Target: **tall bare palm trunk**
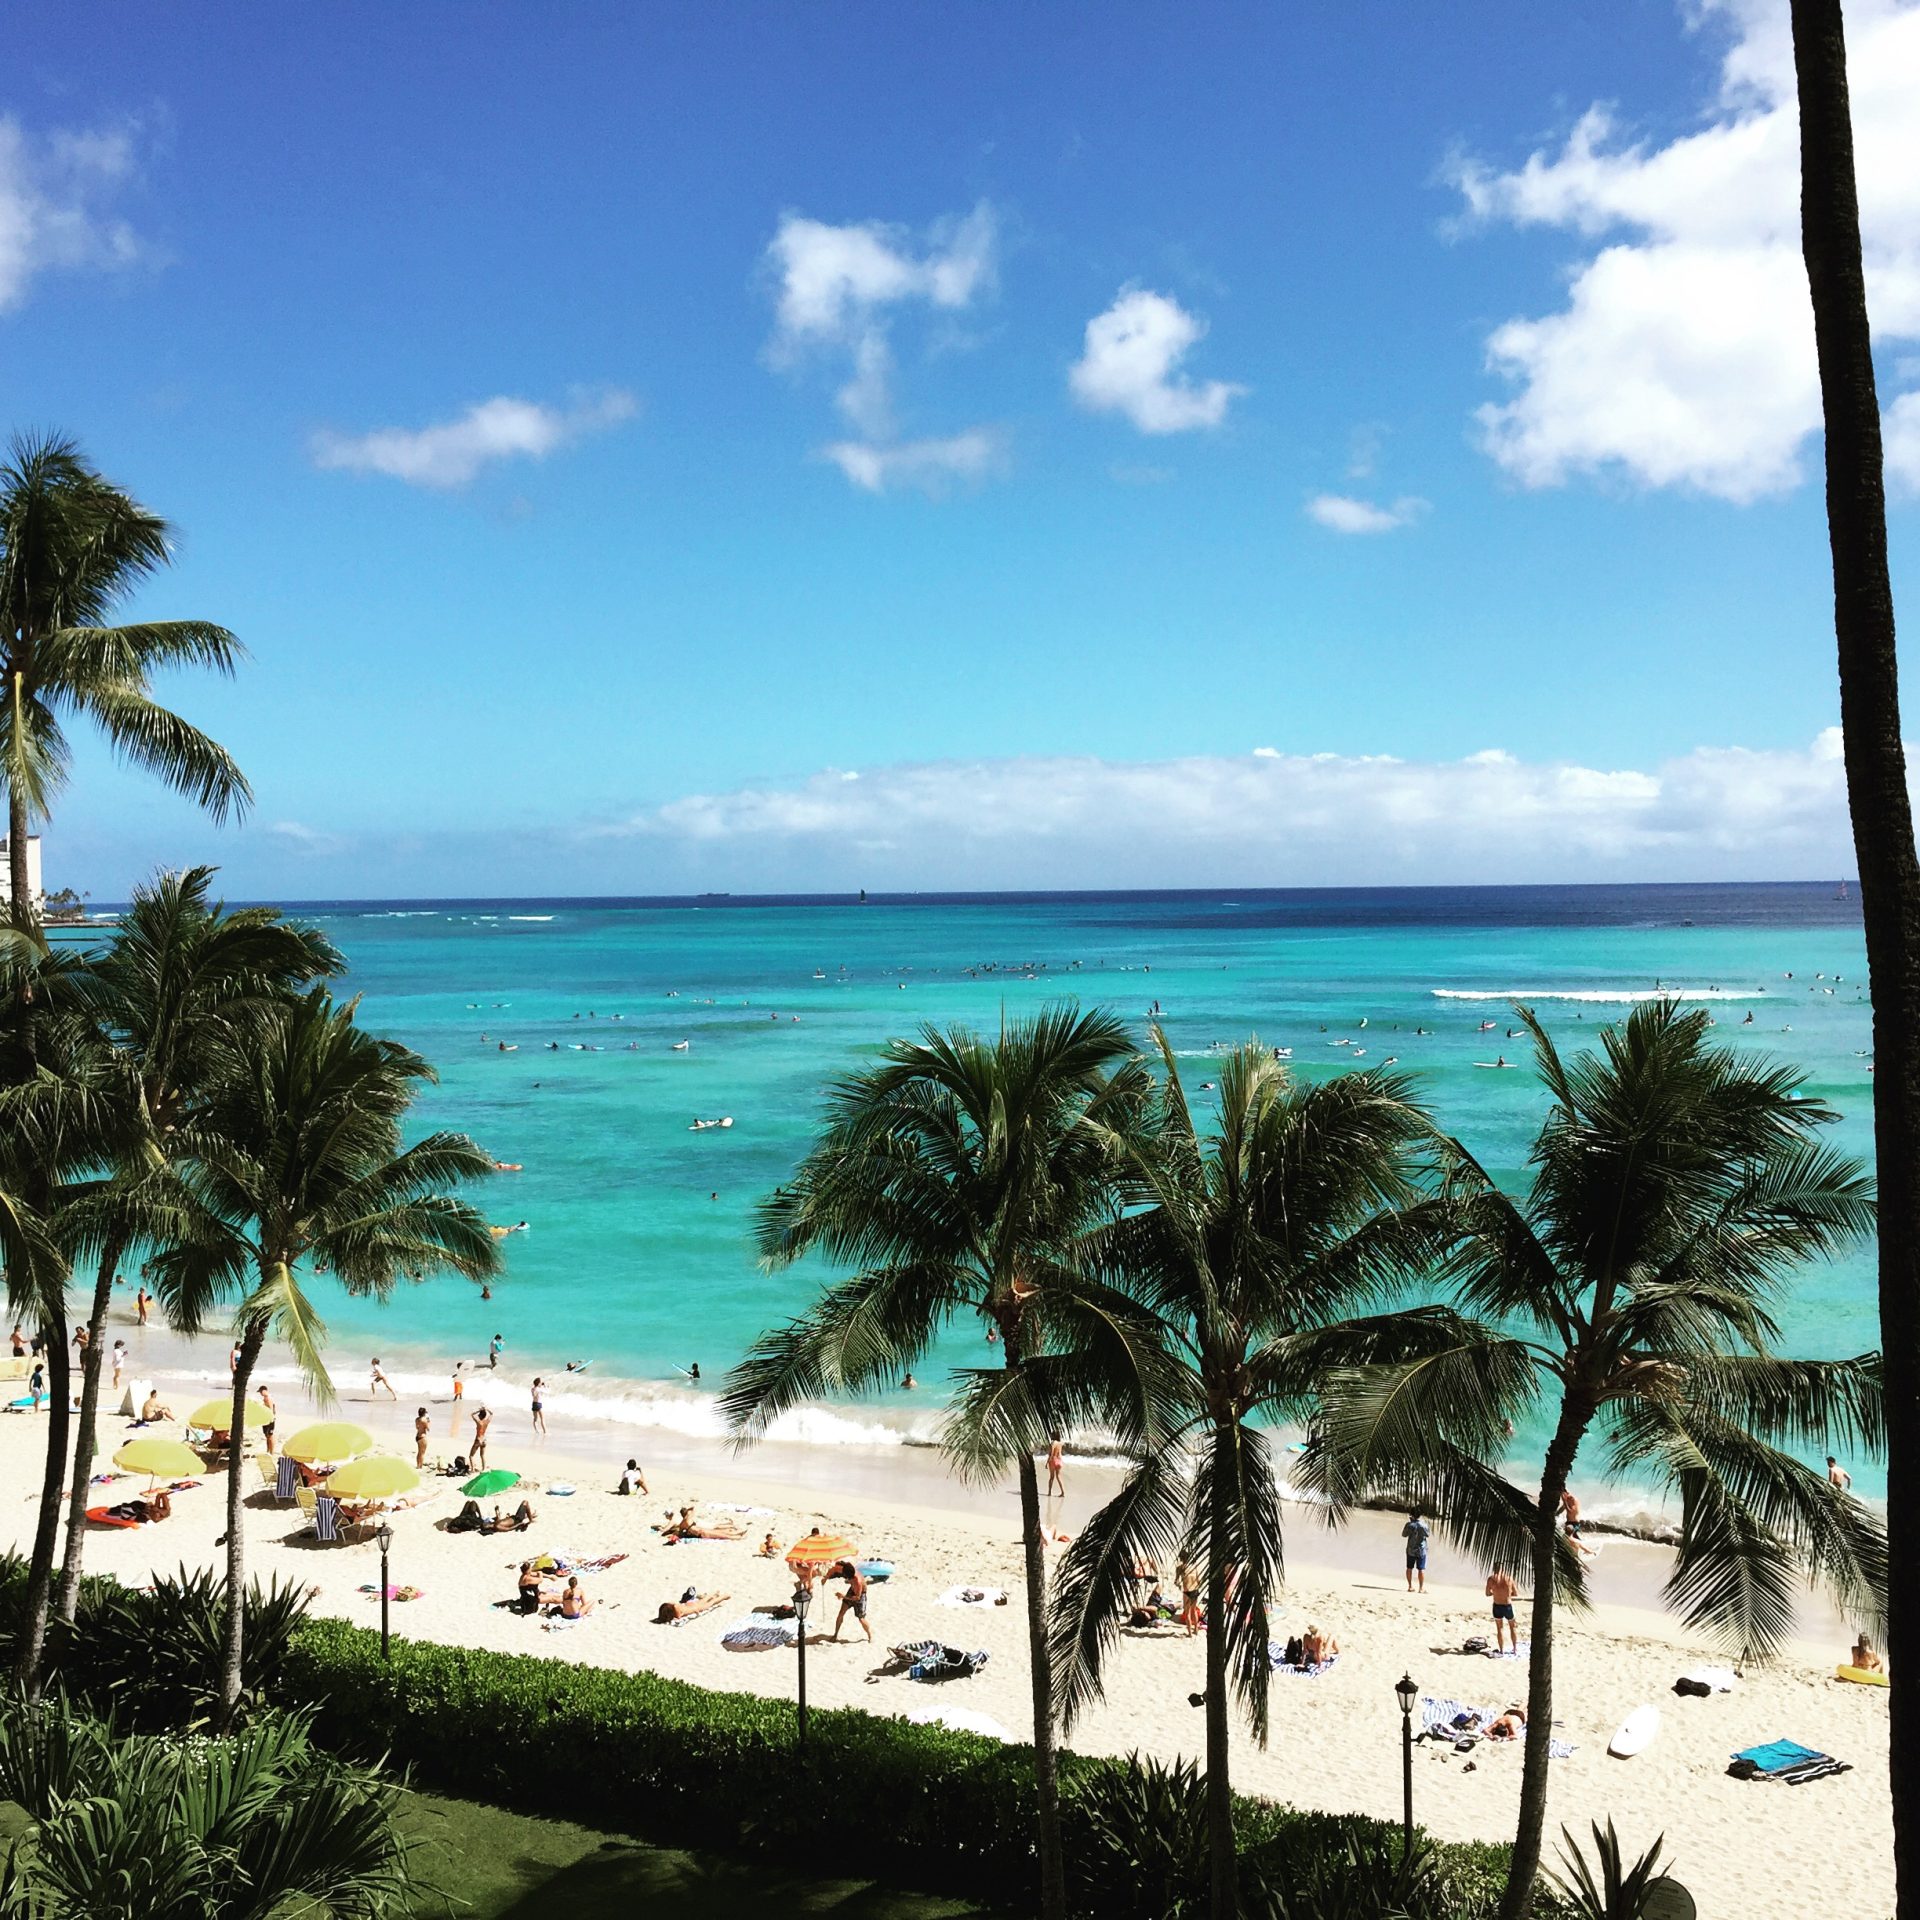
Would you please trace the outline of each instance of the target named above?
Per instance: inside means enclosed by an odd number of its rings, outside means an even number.
[[[1553,1701],[1553,1649],[1557,1518],[1585,1421],[1571,1405],[1564,1404],[1546,1456],[1531,1542],[1530,1650],[1526,1725],[1518,1819],[1508,1879],[1497,1920],[1523,1920],[1531,1912],[1541,1857],[1547,1799]]]
[[[31,1699],[39,1698],[64,1478],[69,1465],[68,1451],[70,1386],[67,1343],[68,1327],[64,1311],[46,1315],[42,1332],[48,1375],[48,1427],[42,1493],[29,1565],[24,1627],[16,1664],[16,1678]]]
[[[1888,1450],[1888,1519],[1895,1538],[1907,1531],[1911,1476],[1920,1464],[1920,882],[1901,733],[1893,598],[1888,564],[1881,433],[1862,256],[1843,21],[1839,0],[1792,0],[1791,17],[1800,104],[1803,246],[1812,302],[1826,433],[1826,502],[1832,558],[1844,752],[1874,1014],[1874,1106],[1879,1212],[1878,1265]],[[1907,1920],[1920,1913],[1920,1704],[1909,1689],[1889,1693],[1890,1765],[1899,1913]],[[1911,1631],[1912,1576],[1895,1565],[1887,1635],[1891,1667],[1920,1643]]]
[[[229,1481],[227,1490],[226,1599],[220,1691],[215,1716],[216,1731],[225,1732],[231,1729],[242,1691],[244,1642],[245,1546],[243,1500],[245,1491],[241,1468],[250,1380],[269,1326],[265,1315],[253,1314],[244,1325],[233,1375],[229,1440]]]
[[[117,1241],[108,1245],[99,1265],[88,1328],[89,1338],[82,1364],[82,1385],[75,1433],[67,1508],[67,1531],[56,1606],[58,1617],[69,1624],[76,1615],[84,1551],[86,1506],[96,1449],[101,1373],[104,1364],[103,1343],[113,1278],[123,1249]]]
[[[1227,1676],[1227,1597],[1229,1542],[1226,1508],[1218,1488],[1211,1503],[1207,1575],[1205,1719],[1211,1920],[1235,1920],[1238,1913],[1238,1882],[1230,1766],[1230,1721]]]

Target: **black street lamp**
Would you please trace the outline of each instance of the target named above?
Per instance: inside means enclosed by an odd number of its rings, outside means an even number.
[[[1395,1689],[1403,1719],[1403,1859],[1410,1858],[1413,1842],[1413,1771],[1411,1722],[1415,1703],[1418,1697],[1418,1685],[1404,1672],[1401,1681],[1396,1684]]]
[[[799,1752],[804,1758],[807,1743],[806,1648],[806,1626],[811,1597],[811,1584],[805,1577],[797,1579],[792,1599],[797,1625],[798,1669],[797,1718]]]
[[[390,1606],[389,1554],[395,1536],[391,1527],[384,1519],[376,1530],[375,1537],[380,1553],[381,1653],[383,1661],[390,1660],[390,1635],[389,1628]]]

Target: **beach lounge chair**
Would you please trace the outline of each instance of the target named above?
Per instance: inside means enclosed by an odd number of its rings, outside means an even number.
[[[278,1459],[275,1470],[274,1487],[276,1498],[283,1504],[294,1500],[303,1483],[299,1463],[282,1454]]]
[[[303,1486],[296,1489],[296,1498],[299,1509],[311,1526],[316,1520],[318,1496],[313,1489]]]

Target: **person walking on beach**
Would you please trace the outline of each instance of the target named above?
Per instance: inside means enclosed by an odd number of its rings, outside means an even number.
[[[532,1382],[531,1395],[531,1405],[532,1425],[534,1432],[544,1436],[547,1431],[544,1417],[543,1380],[537,1375]]]
[[[457,1404],[464,1399],[464,1382],[463,1371],[465,1363],[457,1360],[453,1366],[451,1378],[452,1382],[452,1400]]]
[[[27,1353],[27,1343],[20,1327],[17,1323],[12,1330],[11,1339],[12,1357],[17,1358],[25,1357]]]
[[[416,1469],[424,1469],[429,1436],[431,1428],[431,1422],[426,1406],[421,1406],[417,1408],[414,1426],[416,1449]]]
[[[370,1399],[376,1398],[379,1390],[383,1388],[387,1391],[389,1398],[397,1401],[397,1394],[383,1373],[378,1357],[374,1357],[370,1364]]]
[[[868,1583],[855,1562],[841,1560],[829,1570],[828,1578],[844,1578],[847,1588],[842,1598],[831,1639],[839,1641],[841,1626],[850,1610],[861,1625],[867,1641],[872,1642],[871,1627],[867,1617]]]
[[[474,1436],[470,1453],[470,1462],[476,1472],[484,1469],[486,1460],[487,1438],[491,1420],[490,1413],[484,1405],[476,1410],[474,1417]]]
[[[1409,1592],[1419,1591],[1424,1594],[1424,1584],[1430,1528],[1417,1508],[1410,1515],[1402,1530],[1406,1545],[1406,1585]]]
[[[275,1448],[275,1435],[277,1420],[277,1409],[267,1386],[263,1383],[257,1389],[258,1398],[268,1413],[268,1419],[261,1429],[263,1439],[268,1455],[273,1455]]]
[[[1485,1585],[1485,1592],[1492,1603],[1492,1613],[1496,1629],[1496,1650],[1518,1652],[1514,1602],[1518,1584],[1497,1562]]]
[[[1051,1434],[1047,1456],[1047,1496],[1063,1495],[1063,1446],[1061,1433],[1056,1431]]]
[[[112,1389],[117,1392],[121,1387],[124,1368],[128,1357],[127,1346],[125,1340],[116,1340],[111,1351]]]

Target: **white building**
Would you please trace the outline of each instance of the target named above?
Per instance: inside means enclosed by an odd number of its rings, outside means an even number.
[[[27,844],[27,864],[30,892],[37,903],[44,898],[41,861],[41,836],[30,835]],[[11,897],[10,841],[6,836],[0,836],[0,903],[11,903]]]

